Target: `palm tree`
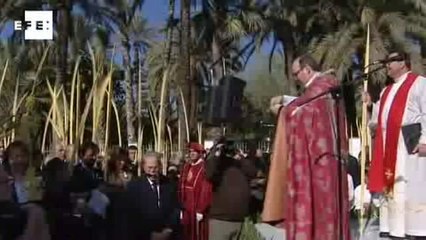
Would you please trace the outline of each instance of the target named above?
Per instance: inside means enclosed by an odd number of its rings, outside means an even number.
[[[425,13],[420,9],[416,10],[414,7],[419,5],[420,1],[405,2],[392,0],[382,1],[383,2],[366,1],[349,9],[344,16],[340,24],[334,32],[331,32],[311,43],[311,50],[321,61],[325,68],[332,67],[336,69],[339,77],[343,77],[352,65],[354,56],[359,59],[363,59],[362,53],[365,46],[365,38],[367,24],[370,26],[372,38],[371,48],[371,57],[373,61],[384,57],[390,48],[399,47],[412,54],[413,58],[418,60],[414,62],[415,70],[422,72],[421,59],[421,53],[416,49],[416,45],[425,43],[426,39],[425,33],[426,31]],[[384,73],[374,75],[376,80],[385,80]]]
[[[292,1],[272,0],[268,2],[261,2],[246,0],[242,7],[251,14],[252,22],[262,23],[251,28],[254,30],[248,31],[254,40],[251,44],[255,45],[258,48],[264,44],[272,42],[272,47],[269,58],[269,67],[271,72],[273,57],[280,46],[283,51],[281,53],[284,64],[283,72],[286,80],[290,81],[289,90],[294,93],[295,89],[293,79],[291,72],[291,64],[296,56],[302,52],[306,51],[309,43],[315,38],[329,31],[337,21],[334,14],[326,13],[321,9],[329,7],[324,0],[316,1]]]
[[[180,102],[179,108],[180,118],[184,120],[184,108],[183,104],[186,103],[186,107],[188,116],[188,131],[192,132],[193,126],[195,126],[194,119],[192,116],[194,116],[194,111],[198,108],[193,103],[197,96],[197,86],[194,87],[192,75],[191,70],[192,70],[191,63],[192,40],[191,35],[191,0],[181,0],[181,14],[180,18],[181,22],[180,37],[181,46],[180,53],[183,63],[180,67],[182,68],[182,74],[178,80],[178,85],[182,91],[183,98]],[[183,120],[181,122],[182,126],[186,127]],[[188,138],[187,141],[191,141]],[[184,141],[179,141],[182,143]]]
[[[58,0],[56,4],[56,8],[58,13],[58,17],[57,19],[58,23],[57,36],[56,35],[57,41],[57,48],[56,71],[57,71],[55,84],[58,88],[62,84],[64,84],[67,77],[68,51],[68,45],[71,29],[70,27],[71,23],[71,18],[72,0]]]
[[[286,67],[286,77],[291,80],[291,63],[296,55],[302,52],[311,51],[320,59],[323,64],[324,68],[333,67],[338,71],[340,77],[345,74],[348,67],[352,65],[352,54],[362,52],[365,36],[367,22],[371,24],[374,37],[372,55],[379,59],[386,53],[385,48],[392,44],[406,45],[408,50],[406,38],[402,36],[407,34],[419,41],[424,38],[424,23],[425,3],[419,0],[399,1],[392,0],[380,1],[341,1],[331,0],[309,1],[289,1],[273,0],[268,3],[251,6],[251,10],[261,15],[268,23],[266,27],[255,33],[258,44],[263,45],[272,35],[273,45],[270,59],[278,44],[282,45],[284,59]],[[403,12],[410,12],[404,15]]]
[[[186,4],[182,11],[181,23],[183,35],[191,36],[190,61],[191,68],[186,68],[186,72],[190,71],[189,78],[186,74],[186,80],[183,91],[185,100],[187,104],[190,132],[194,132],[196,128],[198,109],[198,105],[200,94],[200,86],[206,85],[200,78],[200,76],[208,77],[207,85],[212,85],[217,85],[221,78],[237,69],[241,70],[242,66],[236,67],[244,55],[245,50],[240,52],[239,42],[247,35],[249,31],[255,31],[262,22],[249,21],[254,19],[252,14],[247,11],[240,11],[239,1],[231,0],[201,0],[194,3],[195,4],[201,3],[201,11],[192,13],[191,23],[187,22],[189,11],[189,1],[182,1]],[[182,42],[185,47],[187,39],[186,38],[182,38]]]
[[[137,139],[135,127],[135,101],[133,97],[133,87],[131,63],[131,54],[135,47],[142,48],[146,48],[149,44],[149,40],[148,40],[150,32],[146,25],[146,21],[142,16],[141,10],[144,2],[144,0],[120,0],[118,1],[111,1],[107,3],[107,6],[111,8],[109,15],[110,20],[106,22],[111,26],[115,34],[115,36],[121,44],[121,51],[123,58],[124,73],[125,80],[124,78],[126,93],[125,101],[126,113],[127,139],[128,143],[135,143]]]
[[[9,134],[13,131],[19,136],[23,138],[30,138],[35,140],[40,137],[40,127],[44,121],[41,109],[42,101],[38,94],[44,90],[40,87],[50,72],[49,66],[53,69],[53,54],[44,56],[49,45],[45,42],[35,42],[30,44],[22,45],[18,44],[12,38],[0,42],[0,72],[5,73],[4,78],[0,85],[0,96],[1,102],[0,107],[2,114],[1,118],[0,116],[2,141],[5,134]],[[39,142],[34,141],[32,146],[35,147]]]

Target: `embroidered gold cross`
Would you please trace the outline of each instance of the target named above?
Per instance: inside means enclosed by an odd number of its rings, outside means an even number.
[[[385,173],[386,178],[389,179],[394,176],[393,175],[393,174],[388,168]]]

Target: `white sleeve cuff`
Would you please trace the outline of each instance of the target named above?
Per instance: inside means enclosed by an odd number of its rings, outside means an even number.
[[[285,106],[286,106],[296,99],[298,98],[294,96],[284,95],[282,101],[282,105]]]

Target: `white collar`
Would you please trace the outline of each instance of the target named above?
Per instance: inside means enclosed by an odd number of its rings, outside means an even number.
[[[402,83],[407,77],[407,75],[412,71],[409,71],[405,73],[396,79],[395,80],[394,82],[397,83]]]
[[[192,166],[194,166],[199,164],[204,160],[201,158],[199,159],[194,163],[191,163]]]
[[[315,79],[316,78],[321,74],[318,72],[316,72],[308,81],[305,85],[305,88],[309,87],[309,84],[310,86]]]

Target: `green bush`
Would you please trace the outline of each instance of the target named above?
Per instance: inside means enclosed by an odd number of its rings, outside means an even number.
[[[247,218],[244,223],[243,225],[242,232],[241,232],[239,240],[264,240],[258,232],[254,225],[255,223],[248,218]]]

